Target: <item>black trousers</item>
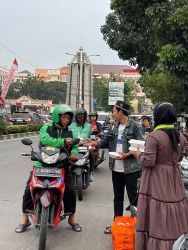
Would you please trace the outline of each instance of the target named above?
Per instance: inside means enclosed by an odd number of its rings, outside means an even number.
[[[73,179],[72,173],[70,171],[66,170],[65,173],[65,180],[64,178],[65,184],[65,190],[63,199],[64,207],[64,212],[67,213],[75,213],[76,209],[76,194]],[[31,173],[30,176],[26,184],[25,190],[23,195],[22,208],[22,212],[25,213],[26,213],[27,210],[32,210],[34,209],[33,205],[33,201],[31,195],[29,186],[31,179]]]
[[[137,181],[140,176],[140,171],[128,174],[125,174],[120,172],[112,171],[112,179],[114,195],[114,217],[123,215],[124,203],[124,195],[125,187],[126,187],[128,198],[131,205],[137,206],[138,195],[137,192]]]

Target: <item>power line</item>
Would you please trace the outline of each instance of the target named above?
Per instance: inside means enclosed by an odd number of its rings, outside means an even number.
[[[18,58],[22,61],[29,65],[30,65],[35,68],[39,68],[39,67],[29,62],[22,57],[20,56],[12,50],[10,49],[1,42],[0,41],[0,45],[5,49],[16,56]]]

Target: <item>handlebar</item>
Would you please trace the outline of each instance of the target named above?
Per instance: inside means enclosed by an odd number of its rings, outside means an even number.
[[[79,143],[81,141],[79,140],[81,139],[77,138],[72,140],[68,143],[68,146],[73,146]]]

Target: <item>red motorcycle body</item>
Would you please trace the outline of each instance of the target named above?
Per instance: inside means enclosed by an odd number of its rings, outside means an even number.
[[[54,209],[54,214],[53,219],[50,225],[52,229],[53,228],[56,227],[58,223],[62,220],[60,215],[62,210],[62,203],[64,192],[65,187],[64,178],[65,173],[63,167],[62,169],[58,169],[59,175],[59,177],[37,176],[36,172],[39,168],[34,167],[30,184],[30,190],[34,205],[34,212],[32,216],[32,220],[35,225],[37,225],[38,224],[37,219],[37,205],[40,201],[41,206],[45,207],[45,208],[49,207],[50,208],[53,203]],[[41,171],[46,171],[45,168],[41,168]]]

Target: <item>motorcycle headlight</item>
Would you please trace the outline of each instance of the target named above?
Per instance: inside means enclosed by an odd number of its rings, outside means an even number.
[[[59,157],[59,153],[53,154],[55,155],[50,156],[43,152],[41,154],[42,161],[45,163],[50,164],[56,163]]]
[[[184,157],[182,161],[181,160],[180,164],[183,169],[188,169],[188,159]]]
[[[181,167],[184,169],[188,169],[188,164],[186,163],[181,163]]]
[[[86,164],[87,160],[86,158],[81,158],[83,159],[79,159],[76,163],[75,161],[75,165],[80,166]]]

